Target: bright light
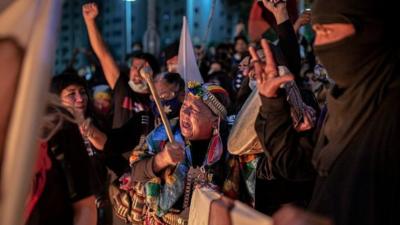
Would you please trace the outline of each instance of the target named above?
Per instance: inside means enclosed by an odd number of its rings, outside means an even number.
[[[135,0],[123,0],[127,2],[133,2],[137,0]]]

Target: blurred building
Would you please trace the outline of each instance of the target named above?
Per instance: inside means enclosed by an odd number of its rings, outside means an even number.
[[[162,48],[172,43],[180,38],[180,32],[182,28],[182,18],[186,12],[186,4],[187,0],[165,0],[157,2],[157,26],[160,36],[161,40],[161,48]]]
[[[239,19],[239,14],[235,5],[230,5],[229,1],[223,0],[165,0],[157,2],[158,18],[158,28],[161,38],[161,46],[163,47],[171,43],[179,38],[182,24],[182,18],[185,14],[187,16],[189,28],[191,33],[193,44],[206,44],[214,42],[227,42],[232,41],[234,28]],[[208,26],[210,14],[212,10],[214,10],[212,20],[209,28]],[[213,7],[213,2],[215,1],[214,9]]]
[[[160,47],[163,48],[176,40],[179,40],[182,23],[182,16],[187,15],[189,27],[191,33],[193,44],[205,44],[232,41],[233,37],[234,28],[239,18],[238,7],[226,0],[156,0],[156,24],[158,33],[160,37]],[[147,22],[147,0],[97,0],[100,10],[100,17],[96,20],[100,30],[106,43],[114,57],[120,62],[124,62],[126,55],[131,52],[133,43],[138,42],[143,42],[143,35],[146,30]],[[75,60],[73,64],[75,68],[80,68],[92,63],[84,53],[83,49],[90,49],[87,33],[81,11],[81,5],[88,0],[69,0],[64,2],[59,37],[59,41],[56,54],[55,73],[59,73],[70,64],[75,54]],[[209,19],[212,9],[215,11],[209,29],[208,27]],[[205,36],[208,31],[207,39]],[[215,1],[214,8],[212,7]]]
[[[63,6],[62,14],[61,18],[60,31],[58,35],[58,43],[56,52],[55,69],[56,73],[59,72],[70,64],[76,48],[87,47],[87,37],[84,23],[82,22],[81,8],[76,6],[81,4],[81,0],[72,0],[68,1],[64,1]],[[83,63],[84,59],[78,56],[77,60]]]

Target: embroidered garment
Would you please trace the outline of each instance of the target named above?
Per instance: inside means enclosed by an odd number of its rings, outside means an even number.
[[[249,155],[231,156],[228,162],[228,169],[229,171],[223,187],[223,193],[227,196],[231,198],[240,200],[254,207],[255,205],[256,171],[258,162],[262,154],[251,154]],[[246,190],[240,190],[244,188]]]
[[[165,172],[161,177],[157,177],[145,182],[146,203],[149,208],[149,214],[153,213],[158,217],[162,217],[173,208],[173,207],[184,195],[186,185],[185,184],[188,172],[193,165],[193,161],[191,149],[192,147],[188,141],[186,144],[180,132],[178,119],[173,119],[171,122],[171,127],[173,131],[175,140],[178,143],[185,145],[185,159],[175,167],[171,173]],[[163,125],[160,125],[147,136],[147,146],[148,148],[142,151],[135,151],[131,157],[131,163],[132,165],[140,160],[153,156],[160,152],[168,141],[168,138]],[[216,154],[215,150],[217,145],[215,143],[210,144],[204,156],[203,167],[207,174],[207,181],[218,186],[221,177],[224,177],[221,172],[216,172],[216,168],[219,167],[221,159],[224,159],[223,154]],[[219,159],[215,159],[214,155],[219,155]]]

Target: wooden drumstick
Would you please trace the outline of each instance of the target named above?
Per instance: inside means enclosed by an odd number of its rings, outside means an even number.
[[[153,74],[152,70],[149,66],[145,66],[140,70],[140,74],[142,77],[147,83],[150,89],[151,93],[161,117],[162,122],[166,130],[167,135],[170,143],[174,143],[174,138],[169,121],[163,109],[159,96],[155,87],[154,88],[154,83],[152,78]]]

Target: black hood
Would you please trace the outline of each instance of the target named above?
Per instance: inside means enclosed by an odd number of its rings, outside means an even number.
[[[317,24],[348,23],[354,25],[355,34],[330,44],[315,46],[316,55],[320,58],[330,77],[337,83],[327,97],[328,113],[315,151],[313,161],[320,174],[327,174],[332,165],[341,152],[347,148],[349,144],[360,131],[363,126],[379,107],[386,94],[387,89],[398,84],[399,76],[398,70],[399,58],[398,36],[394,30],[398,26],[393,18],[395,6],[391,1],[380,2],[369,0],[316,0],[313,6],[312,23]]]

